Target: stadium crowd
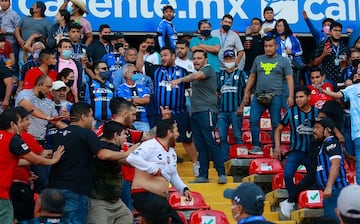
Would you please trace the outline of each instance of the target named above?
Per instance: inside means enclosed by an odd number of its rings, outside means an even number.
[[[51,23],[45,16],[46,6],[41,0],[33,4],[28,15],[22,18],[10,8],[11,0],[0,0],[0,184],[0,223],[133,223],[133,209],[143,215],[142,223],[182,223],[178,215],[167,204],[169,182],[188,200],[192,200],[191,189],[180,179],[175,165],[182,160],[174,150],[176,141],[182,143],[193,163],[194,183],[209,183],[209,163],[212,159],[218,175],[217,184],[227,184],[224,162],[229,160],[228,130],[231,125],[235,144],[243,144],[242,129],[244,108],[250,106],[250,124],[252,140],[251,154],[263,155],[259,122],[264,110],[270,111],[274,158],[281,160],[287,158],[284,173],[289,198],[280,204],[281,212],[288,217],[295,206],[299,192],[307,188],[324,190],[324,215],[342,223],[348,214],[335,214],[336,203],[342,189],[349,185],[343,163],[350,158],[356,158],[356,179],[360,181],[360,112],[359,84],[360,80],[360,37],[356,29],[351,35],[347,45],[342,41],[343,25],[329,17],[324,20],[321,27],[314,27],[304,10],[303,17],[314,38],[316,48],[305,56],[299,40],[284,18],[275,18],[272,7],[265,7],[263,14],[264,18],[252,18],[248,27],[237,28],[230,14],[223,15],[220,29],[213,29],[209,20],[200,20],[197,27],[191,27],[197,32],[187,32],[179,37],[173,21],[175,10],[170,4],[163,7],[163,16],[155,35],[145,35],[142,43],[137,47],[122,33],[114,33],[108,23],[98,26],[98,38],[94,37],[92,23],[83,16],[88,12],[82,0],[65,0]],[[252,197],[243,193],[246,189],[263,197],[263,192],[257,187],[244,185],[238,189],[226,192],[225,197],[232,200],[234,218],[241,223],[250,222],[252,212],[242,208],[252,208],[239,202],[237,197]],[[280,132],[288,125],[291,133],[290,150],[286,153],[281,150]],[[293,178],[299,164],[307,167],[307,175],[300,184],[294,185]],[[153,203],[164,209],[164,213],[150,212]],[[37,202],[34,201],[34,193],[41,194]],[[216,143],[215,134],[217,129],[220,143]],[[245,36],[234,31],[233,26],[240,30]],[[261,208],[254,213],[261,217]],[[162,220],[163,213],[168,215]]]

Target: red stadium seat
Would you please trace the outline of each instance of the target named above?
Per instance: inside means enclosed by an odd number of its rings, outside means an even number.
[[[270,118],[270,114],[268,109],[266,109],[263,113],[261,117],[264,118]]]
[[[261,144],[265,145],[266,144],[271,144],[272,142],[272,141],[271,137],[269,133],[264,131],[260,131],[260,140]]]
[[[245,131],[245,133],[244,131],[242,135],[243,143],[250,143],[251,145],[252,141],[251,132],[249,131]]]
[[[235,141],[232,129],[233,128],[229,127],[228,132],[228,143],[231,145],[235,144]]]
[[[290,131],[286,130],[287,131],[283,130],[281,134],[281,143],[284,144],[290,144]]]
[[[180,211],[177,211],[177,213],[182,221],[183,223],[184,224],[188,224],[188,221],[184,213]]]
[[[298,201],[298,207],[299,209],[306,208],[323,208],[323,192],[320,190],[305,190],[307,191],[303,191],[299,194]]]
[[[210,209],[210,206],[206,204],[205,200],[202,195],[198,192],[194,192],[193,190],[192,194],[193,200],[189,202],[190,201],[185,201],[185,199],[180,193],[176,191],[171,193],[168,200],[170,205],[175,209],[178,210],[193,210],[206,209]]]
[[[356,172],[354,171],[349,171],[351,172],[347,172],[346,175],[347,179],[350,184],[355,184],[356,182]]]
[[[250,123],[249,119],[245,119],[244,117],[242,125],[242,131],[250,131],[251,130],[250,127]]]
[[[281,189],[285,189],[284,173],[278,173],[273,177],[272,184],[272,190]],[[293,180],[296,185],[305,177],[299,173],[295,173]]]
[[[251,161],[249,165],[249,175],[258,174],[274,174],[281,173],[283,172],[283,168],[278,160],[270,158],[256,158]]]
[[[231,159],[240,158],[261,158],[265,157],[263,155],[249,154],[248,152],[252,149],[252,145],[250,144],[238,144],[230,146],[229,151],[229,155]]]
[[[199,211],[194,211],[190,216],[189,224],[201,224],[205,223],[218,224],[229,224],[229,221],[226,216],[222,211],[214,210],[197,210]]]

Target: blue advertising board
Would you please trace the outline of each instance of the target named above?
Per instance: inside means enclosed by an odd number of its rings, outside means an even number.
[[[360,0],[165,0],[86,0],[86,7],[89,13],[85,17],[92,23],[93,31],[97,31],[99,25],[105,23],[110,25],[113,31],[136,32],[155,32],[162,15],[162,7],[167,4],[171,4],[175,9],[175,17],[173,21],[178,32],[191,31],[197,31],[197,22],[202,19],[209,19],[212,24],[213,29],[220,27],[220,21],[223,15],[228,13],[234,16],[234,26],[231,28],[240,32],[244,32],[246,27],[249,26],[251,19],[255,17],[263,19],[262,12],[266,6],[271,6],[274,10],[276,19],[285,18],[289,23],[293,31],[297,33],[308,33],[309,31],[303,19],[302,13],[303,9],[307,12],[309,19],[320,29],[322,20],[328,16],[342,23],[344,28],[344,33],[346,28],[355,28],[359,26],[360,14]],[[11,0],[12,8],[22,17],[29,14],[29,9],[36,0]],[[49,0],[44,2],[47,6],[46,16],[52,20],[58,9],[65,0]]]

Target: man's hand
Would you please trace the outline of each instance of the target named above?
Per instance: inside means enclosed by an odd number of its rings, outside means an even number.
[[[280,160],[281,158],[281,153],[282,149],[281,151],[281,146],[276,146],[273,154],[273,158],[276,159]]]
[[[170,119],[171,117],[171,110],[167,107],[169,106],[165,106],[165,108],[162,106],[160,106],[161,113],[162,115],[162,119]]]
[[[294,101],[293,97],[288,97],[287,101],[287,105],[289,108],[293,106],[294,105]]]
[[[323,193],[324,199],[328,198],[332,196],[332,187],[328,187],[328,186],[324,189]]]
[[[192,199],[192,195],[190,190],[185,190],[187,191],[184,191],[185,200],[187,201],[191,201]]]
[[[61,144],[53,154],[52,159],[54,163],[53,164],[57,163],[60,159],[64,153],[65,152],[63,144],[62,146]]]

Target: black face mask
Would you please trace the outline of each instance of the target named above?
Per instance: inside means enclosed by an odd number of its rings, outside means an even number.
[[[353,67],[357,67],[360,62],[360,59],[355,59],[353,60],[352,61],[352,65]]]
[[[38,93],[38,98],[40,99],[44,99],[46,96],[41,92]]]
[[[231,27],[227,25],[222,25],[223,30],[227,32],[228,31],[229,31]]]
[[[71,87],[73,86],[74,82],[74,80],[67,80],[69,81],[65,83],[66,86],[70,88]]]
[[[120,50],[118,49],[123,47],[123,43],[115,43],[115,46],[114,44],[115,49]]]
[[[112,38],[113,40],[113,35],[103,35],[102,38],[104,40],[107,42],[111,42]]]
[[[148,52],[150,53],[148,54],[153,54],[155,51],[155,46],[153,46],[149,45],[146,50]]]
[[[357,80],[353,80],[353,84],[355,84],[360,83],[360,79],[355,79]]]
[[[50,70],[54,70],[55,69],[55,65],[50,65],[52,64],[48,65],[48,67]]]
[[[201,30],[200,33],[201,35],[206,37],[210,36],[211,32],[211,30]]]
[[[32,8],[30,8],[30,14],[32,17],[34,13],[34,9]]]

